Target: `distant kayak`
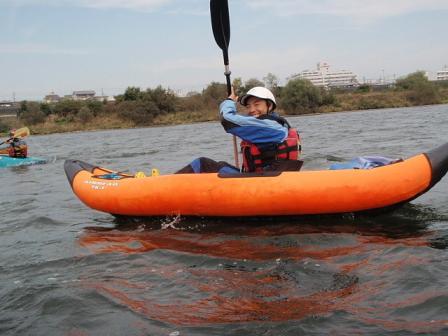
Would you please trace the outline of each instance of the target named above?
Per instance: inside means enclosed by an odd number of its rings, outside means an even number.
[[[65,171],[74,192],[81,201],[91,208],[115,215],[126,216],[152,216],[175,215],[198,216],[272,216],[349,213],[392,209],[416,198],[431,189],[448,171],[448,143],[435,149],[392,164],[372,169],[355,169],[308,171],[294,172],[226,175],[213,173],[205,174],[179,174],[142,177],[120,173],[76,160],[66,160]]]
[[[33,165],[38,164],[44,164],[47,162],[46,159],[36,157],[18,158],[10,157],[6,155],[0,155],[0,168],[2,168],[18,166]]]

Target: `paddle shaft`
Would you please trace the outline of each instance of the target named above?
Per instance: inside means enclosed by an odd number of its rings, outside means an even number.
[[[223,55],[225,70],[224,74],[226,78],[226,83],[228,96],[230,96],[231,92],[231,79],[230,77],[231,73],[229,65],[228,52],[228,50],[227,49],[223,49]]]
[[[224,48],[223,50],[222,48],[223,53],[223,57],[225,69],[224,76],[225,74],[226,80],[227,92],[228,96],[230,96],[232,92],[231,83],[231,79],[230,77],[231,73],[229,65],[228,49]],[[232,140],[233,145],[234,155],[235,166],[239,169],[239,161],[238,148],[237,139],[235,135],[233,135]],[[230,32],[230,27],[229,30]]]
[[[6,143],[8,143],[16,137],[12,137],[0,143],[0,145],[2,145]]]
[[[212,25],[212,28],[215,40],[218,45],[222,50],[225,69],[224,74],[226,78],[226,83],[228,96],[230,96],[232,91],[231,84],[231,79],[230,77],[231,73],[229,65],[228,47],[230,40],[230,25],[228,5],[228,0],[210,0],[210,9]],[[235,166],[239,169],[239,162],[237,144],[236,136],[234,134],[233,138],[233,142]]]

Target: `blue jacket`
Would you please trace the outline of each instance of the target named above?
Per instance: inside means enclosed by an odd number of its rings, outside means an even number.
[[[241,115],[237,113],[236,102],[230,99],[225,99],[220,105],[220,112],[221,122],[226,132],[234,135],[242,139],[256,144],[259,143],[282,143],[287,138],[288,132],[287,126],[282,126],[278,121],[267,119],[259,119],[255,117]],[[272,115],[278,115],[274,112],[271,112]]]

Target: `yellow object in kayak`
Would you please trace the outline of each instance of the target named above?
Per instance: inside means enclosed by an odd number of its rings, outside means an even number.
[[[134,177],[137,178],[142,178],[146,177],[145,173],[141,171],[140,171],[136,173],[135,173]]]

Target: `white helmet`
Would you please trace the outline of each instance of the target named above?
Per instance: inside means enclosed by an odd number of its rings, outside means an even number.
[[[275,98],[272,92],[268,89],[264,87],[255,87],[251,89],[242,97],[241,96],[240,103],[245,106],[247,105],[247,99],[251,97],[251,96],[259,98],[268,100],[273,103],[273,107],[272,109],[273,111],[276,107],[276,103]]]

